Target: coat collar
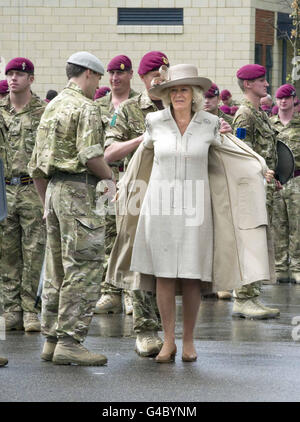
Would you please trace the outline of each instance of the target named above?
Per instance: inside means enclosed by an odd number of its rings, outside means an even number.
[[[196,112],[193,116],[190,123],[198,123],[202,124],[203,122],[206,123],[211,122],[211,117],[209,113],[202,111],[204,110],[199,110],[201,111]],[[163,121],[165,121],[169,120],[174,121],[170,106],[165,109],[161,111]]]

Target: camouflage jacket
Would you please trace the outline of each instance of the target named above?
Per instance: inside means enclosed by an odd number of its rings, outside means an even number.
[[[274,116],[270,119],[277,133],[277,139],[283,142],[290,148],[294,155],[295,163],[295,170],[300,170],[300,117],[297,112],[286,126],[282,123],[278,115]]]
[[[99,108],[100,107],[103,126],[105,131],[108,129],[114,115],[117,115],[117,111],[114,107],[112,103],[112,93],[110,92],[109,94],[95,101],[95,102]],[[128,98],[128,99],[132,98],[138,95],[138,93],[131,89],[130,90]]]
[[[231,127],[233,122],[233,117],[225,113],[221,110],[218,107],[218,111],[217,115],[219,118],[223,118]]]
[[[120,105],[115,123],[109,127],[105,134],[105,147],[110,146],[114,141],[121,142],[130,140],[142,135],[145,131],[145,119],[147,114],[151,112],[158,111],[158,109],[155,104],[151,100],[146,90],[134,97],[125,101]],[[134,151],[128,155],[124,161],[126,166],[135,152]]]
[[[0,113],[3,117],[2,122],[0,120],[0,129],[5,134],[6,152],[6,157],[7,165],[10,169],[10,177],[28,174],[27,166],[33,151],[35,143],[37,129],[46,105],[39,97],[34,94],[33,93],[30,102],[20,111],[16,111],[11,104],[9,95],[0,101]]]
[[[235,106],[239,106],[238,107],[242,104],[240,102],[232,99],[231,100],[229,104],[229,107]]]
[[[69,173],[81,173],[87,171],[86,163],[89,159],[103,155],[103,135],[101,117],[99,109],[92,100],[86,97],[78,85],[70,81],[60,94],[53,99],[48,105],[42,118],[38,128],[36,142],[33,154],[28,167],[31,176],[37,178],[41,177],[46,178],[51,176],[57,171],[61,171]]]
[[[260,109],[257,111],[249,100],[244,99],[234,117],[233,124],[234,133],[236,134],[237,127],[246,129],[246,137],[244,140],[251,148],[265,159],[267,164],[270,169],[275,170],[277,162],[276,135],[275,131],[271,124],[267,114]]]
[[[105,146],[109,146],[115,141],[119,142],[131,140],[141,135],[145,132],[145,118],[148,113],[159,110],[151,100],[146,89],[145,91],[134,97],[125,101],[120,105],[117,118],[115,124],[108,129],[105,135]]]
[[[11,166],[12,162],[8,158],[11,154],[11,152],[8,147],[10,145],[6,143],[5,136],[5,127],[4,120],[1,114],[0,115],[0,157],[3,163],[5,177],[10,178],[11,178],[12,174],[11,173]]]

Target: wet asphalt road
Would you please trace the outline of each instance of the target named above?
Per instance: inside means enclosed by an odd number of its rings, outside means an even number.
[[[231,318],[232,302],[206,298],[201,305],[196,328],[196,345],[198,356],[197,362],[184,364],[181,360],[182,336],[181,311],[181,299],[177,298],[177,320],[176,333],[178,352],[175,364],[158,365],[153,359],[139,357],[134,351],[135,338],[132,329],[132,317],[121,315],[98,315],[94,317],[85,345],[92,350],[107,354],[109,365],[102,367],[58,366],[39,360],[44,338],[38,333],[8,332],[5,341],[0,341],[0,354],[9,357],[9,366],[0,369],[0,402],[138,402],[142,401],[153,402],[199,402],[214,401],[229,402],[300,401],[300,327],[292,325],[292,319],[298,316],[300,325],[300,285],[286,285],[264,286],[262,297],[265,303],[281,308],[281,315],[279,319],[260,321]],[[295,341],[292,337],[292,330],[299,339]]]

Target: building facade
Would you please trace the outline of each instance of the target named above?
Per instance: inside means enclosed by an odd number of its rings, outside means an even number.
[[[132,59],[134,70],[133,88],[139,90],[143,87],[136,71],[141,57],[150,50],[160,50],[167,54],[171,64],[190,63],[197,65],[200,75],[209,77],[222,89],[229,89],[237,100],[242,96],[236,82],[236,70],[244,64],[258,62],[267,67],[272,93],[283,83],[289,70],[289,63],[292,58],[285,37],[278,35],[277,27],[278,17],[288,19],[289,11],[287,1],[277,0],[155,0],[149,1],[139,0],[0,0],[0,79],[4,79],[4,66],[12,57],[21,56],[28,57],[34,62],[36,70],[35,92],[44,98],[48,89],[61,90],[66,83],[65,68],[65,61],[73,52],[83,50],[91,52],[100,58],[105,66],[114,55],[125,54]],[[106,74],[100,83],[107,85],[108,79]]]

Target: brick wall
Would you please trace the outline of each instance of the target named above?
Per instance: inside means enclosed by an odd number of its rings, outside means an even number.
[[[280,0],[151,0],[151,7],[184,7],[184,23],[182,27],[175,26],[123,27],[117,26],[117,7],[149,7],[149,1],[138,0],[0,0],[0,57],[2,57],[1,69],[7,61],[16,56],[27,56],[34,62],[36,69],[36,80],[33,89],[43,98],[48,89],[62,89],[66,82],[64,69],[66,60],[74,51],[87,50],[99,57],[105,66],[111,58],[118,54],[127,54],[133,61],[134,70],[133,87],[138,90],[143,88],[136,71],[141,57],[150,50],[160,50],[166,53],[171,63],[176,64],[185,62],[197,65],[200,75],[209,77],[217,83],[221,89],[227,88],[232,91],[234,98],[240,98],[241,94],[236,82],[236,70],[241,66],[254,60],[255,32],[255,6],[262,4],[271,10],[279,6]],[[103,85],[109,84],[106,74],[102,81]]]
[[[256,9],[256,22],[255,41],[260,44],[267,45],[274,45],[274,33],[275,17],[275,13],[271,11]]]

